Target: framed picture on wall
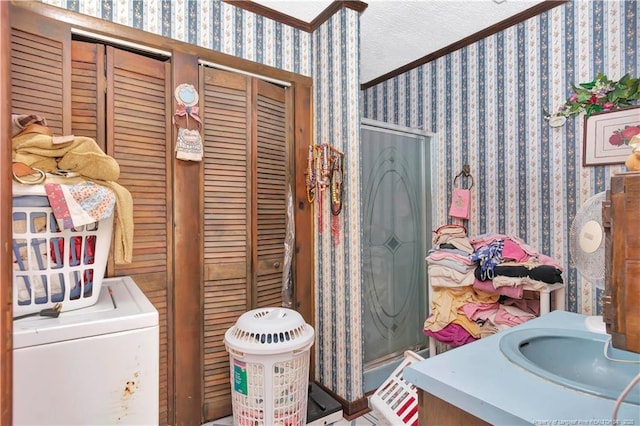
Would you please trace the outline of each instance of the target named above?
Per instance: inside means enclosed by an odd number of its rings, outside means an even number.
[[[630,139],[636,134],[640,133],[640,106],[592,114],[589,118],[585,118],[583,146],[583,166],[607,165],[612,164],[623,164],[630,153],[631,149],[628,144]]]

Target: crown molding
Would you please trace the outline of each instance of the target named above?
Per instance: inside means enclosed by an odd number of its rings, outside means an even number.
[[[246,0],[222,0],[223,2],[256,14],[290,26],[303,31],[311,33],[343,8],[348,8],[361,13],[366,9],[368,5],[361,1],[356,0],[346,1],[334,1],[314,19],[310,23],[285,14],[255,2]]]

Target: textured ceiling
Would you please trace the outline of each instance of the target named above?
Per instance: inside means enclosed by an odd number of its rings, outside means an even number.
[[[521,12],[541,2],[528,0],[371,0],[366,2],[368,6],[361,16],[361,83],[366,83],[469,36]],[[333,2],[329,0],[254,0],[262,5],[309,23]]]

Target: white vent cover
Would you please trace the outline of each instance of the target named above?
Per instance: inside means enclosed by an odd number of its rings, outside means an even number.
[[[313,344],[314,336],[314,329],[307,324],[299,313],[290,309],[277,307],[275,308],[263,308],[252,310],[241,315],[234,326],[227,330],[224,339],[227,349],[254,354],[278,354],[293,351],[301,351],[306,350]]]

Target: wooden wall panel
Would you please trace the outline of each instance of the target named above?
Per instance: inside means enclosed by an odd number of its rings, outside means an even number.
[[[13,368],[12,349],[12,260],[11,248],[12,232],[11,209],[7,207],[12,205],[11,148],[9,143],[5,143],[0,146],[0,205],[4,207],[0,211],[0,425],[10,425],[12,420],[12,372]],[[11,137],[10,111],[11,95],[10,56],[10,44],[9,5],[5,2],[0,2],[0,140],[9,141]]]
[[[202,416],[202,324],[202,208],[202,162],[197,162],[174,159],[172,163],[173,168],[174,220],[174,289],[173,322],[175,341],[173,348],[175,371],[174,381],[176,390],[174,398],[176,424],[188,426],[201,424]],[[198,87],[198,62],[196,56],[174,51],[172,55],[172,88],[184,83]],[[188,128],[197,128],[197,121],[184,119]],[[172,104],[172,113],[178,106],[175,100]],[[171,142],[175,144],[176,139],[175,132]],[[171,148],[172,156],[175,149]]]

